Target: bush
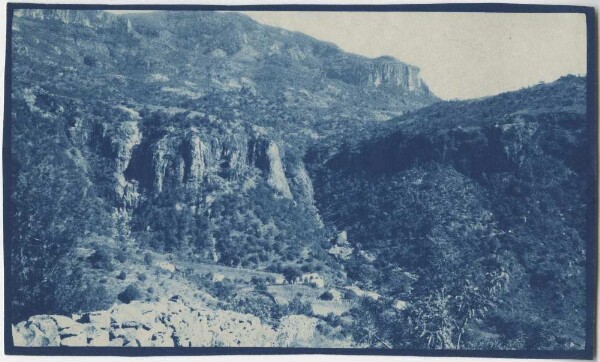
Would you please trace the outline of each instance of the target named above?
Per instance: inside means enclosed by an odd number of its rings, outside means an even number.
[[[286,280],[290,283],[292,283],[295,279],[300,277],[302,274],[300,270],[296,267],[294,267],[288,266],[283,269],[282,273],[283,273]]]
[[[311,302],[303,302],[298,298],[294,298],[288,305],[288,313],[286,314],[298,314],[310,316],[312,315],[312,307],[310,303]]]
[[[138,288],[134,285],[130,284],[124,291],[118,294],[118,300],[122,302],[127,304],[131,302],[132,301],[137,300],[141,298],[141,294]]]
[[[116,253],[115,258],[115,259],[121,263],[125,263],[127,259],[127,255],[125,251],[124,250],[120,250]]]
[[[150,264],[151,266],[153,262],[153,258],[151,254],[147,253],[145,253],[144,256],[144,263],[149,266]]]
[[[337,327],[341,325],[341,317],[331,312],[327,314],[327,316],[322,319],[330,325],[330,326],[334,328]]]
[[[66,314],[99,310],[103,310],[109,308],[115,300],[110,297],[104,285],[95,282],[94,278],[86,277],[85,273],[79,268],[75,267],[73,271],[64,273],[60,284],[55,285],[52,297],[52,313]]]
[[[347,290],[344,294],[344,299],[353,300],[359,299],[359,297],[355,292],[351,290]]]
[[[106,250],[102,249],[98,249],[87,259],[91,264],[93,268],[97,269],[112,270],[113,268],[112,261],[111,257]]]
[[[228,279],[224,279],[223,281],[215,282],[211,292],[217,299],[223,300],[227,300],[232,296],[235,289],[235,285]]]
[[[256,277],[252,277],[251,283],[252,282],[255,286],[255,290],[260,291],[267,291],[267,283],[265,279],[260,278]]]
[[[125,280],[126,278],[126,273],[123,271],[122,271],[118,274],[117,279],[121,280]]]
[[[83,60],[84,64],[90,66],[95,66],[97,62],[96,58],[92,56],[86,55]]]
[[[139,281],[145,281],[147,278],[147,276],[143,273],[139,273],[137,277]]]
[[[327,301],[329,301],[333,300],[334,297],[332,293],[328,291],[325,291],[319,298],[319,299]]]

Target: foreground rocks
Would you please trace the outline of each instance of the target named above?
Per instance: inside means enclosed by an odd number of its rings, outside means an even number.
[[[70,317],[58,315],[39,315],[12,326],[12,333],[15,346],[35,347],[62,346],[175,347],[221,346],[226,347],[261,347],[310,346],[315,334],[316,319],[299,315],[286,316],[281,321],[279,328],[275,329],[262,323],[257,316],[222,310],[213,310],[189,304],[177,296],[167,301],[149,302],[135,302],[116,305],[106,311],[93,312]]]

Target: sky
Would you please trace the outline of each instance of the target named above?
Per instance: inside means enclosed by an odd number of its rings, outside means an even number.
[[[422,77],[434,93],[443,99],[467,99],[493,95],[543,82],[553,81],[566,74],[586,75],[586,30],[584,14],[526,14],[487,13],[361,12],[277,12],[255,11],[244,13],[260,23],[301,32],[322,40],[334,43],[346,51],[370,57],[389,55],[420,68]]]

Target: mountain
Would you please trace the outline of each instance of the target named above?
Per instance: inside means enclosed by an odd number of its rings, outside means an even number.
[[[419,77],[417,68],[390,58],[371,59],[341,51],[338,47],[300,34],[263,26],[240,14],[207,12],[162,12],[140,15],[117,16],[99,11],[42,10],[16,10],[13,25],[13,174],[15,178],[15,275],[22,277],[22,290],[15,292],[16,317],[46,310],[68,312],[74,307],[67,296],[54,296],[58,276],[75,275],[74,300],[84,285],[109,290],[109,302],[120,292],[76,276],[64,254],[78,249],[137,248],[177,254],[176,259],[281,271],[289,267],[338,275],[337,262],[327,254],[325,230],[314,207],[311,181],[301,160],[308,146],[343,129],[356,129],[437,101]],[[43,278],[44,284],[30,290],[28,282]],[[52,268],[57,276],[39,276]],[[33,240],[44,243],[30,247]]]
[[[324,222],[346,232],[348,241],[355,251],[346,261],[348,276],[400,300],[419,300],[416,311],[436,316],[455,313],[447,322],[471,323],[465,304],[475,313],[481,312],[486,324],[479,321],[461,341],[483,348],[538,349],[560,344],[567,348],[582,346],[585,335],[585,279],[586,245],[589,216],[593,211],[595,169],[591,135],[586,115],[586,78],[567,76],[555,82],[479,100],[437,103],[395,120],[385,131],[366,140],[315,149],[309,157],[317,207]],[[445,337],[433,342],[444,348],[456,347],[461,331],[443,329],[440,319],[430,319]],[[405,331],[387,329],[382,321],[382,333],[402,346],[406,338]],[[480,340],[479,333],[491,333],[500,337],[494,342]],[[404,322],[418,329],[428,328],[412,314],[413,320]]]
[[[552,83],[478,100],[442,103],[419,76],[419,69],[390,57],[365,58],[305,35],[262,25],[238,13],[193,11],[116,15],[100,11],[48,10],[16,10],[13,21],[10,190],[12,206],[11,279],[16,287],[10,291],[13,337],[25,345],[83,343],[108,334],[111,345],[233,345],[223,332],[210,342],[193,335],[217,330],[203,320],[232,316],[244,322],[243,312],[261,320],[256,330],[278,340],[281,330],[301,335],[310,328],[310,339],[289,337],[283,345],[419,348],[521,349],[561,348],[578,349],[583,346],[585,233],[594,173],[585,120],[585,78],[569,76]],[[145,328],[142,320],[108,327],[91,316],[110,316],[129,305],[161,310]],[[178,315],[198,315],[199,329],[192,333]],[[236,330],[237,342],[248,346],[259,337]],[[150,333],[118,335],[130,323]],[[78,333],[62,333],[62,323],[77,329]],[[163,333],[165,325],[186,337]],[[294,333],[289,320],[303,322]]]

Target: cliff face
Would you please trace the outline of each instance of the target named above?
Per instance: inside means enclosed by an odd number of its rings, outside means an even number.
[[[53,20],[62,22],[64,24],[77,24],[92,28],[114,26],[117,24],[125,25],[126,23],[117,17],[103,11],[95,10],[76,11],[66,10],[18,9],[14,13],[15,18],[27,18],[39,20],[53,21]]]
[[[371,59],[363,61],[357,61],[346,59],[338,59],[329,65],[328,76],[335,79],[339,79],[345,82],[371,88],[379,88],[388,89],[400,94],[405,93],[413,93],[417,94],[430,95],[430,91],[421,78],[419,68],[414,66],[405,64],[391,57],[381,57],[376,59]]]

